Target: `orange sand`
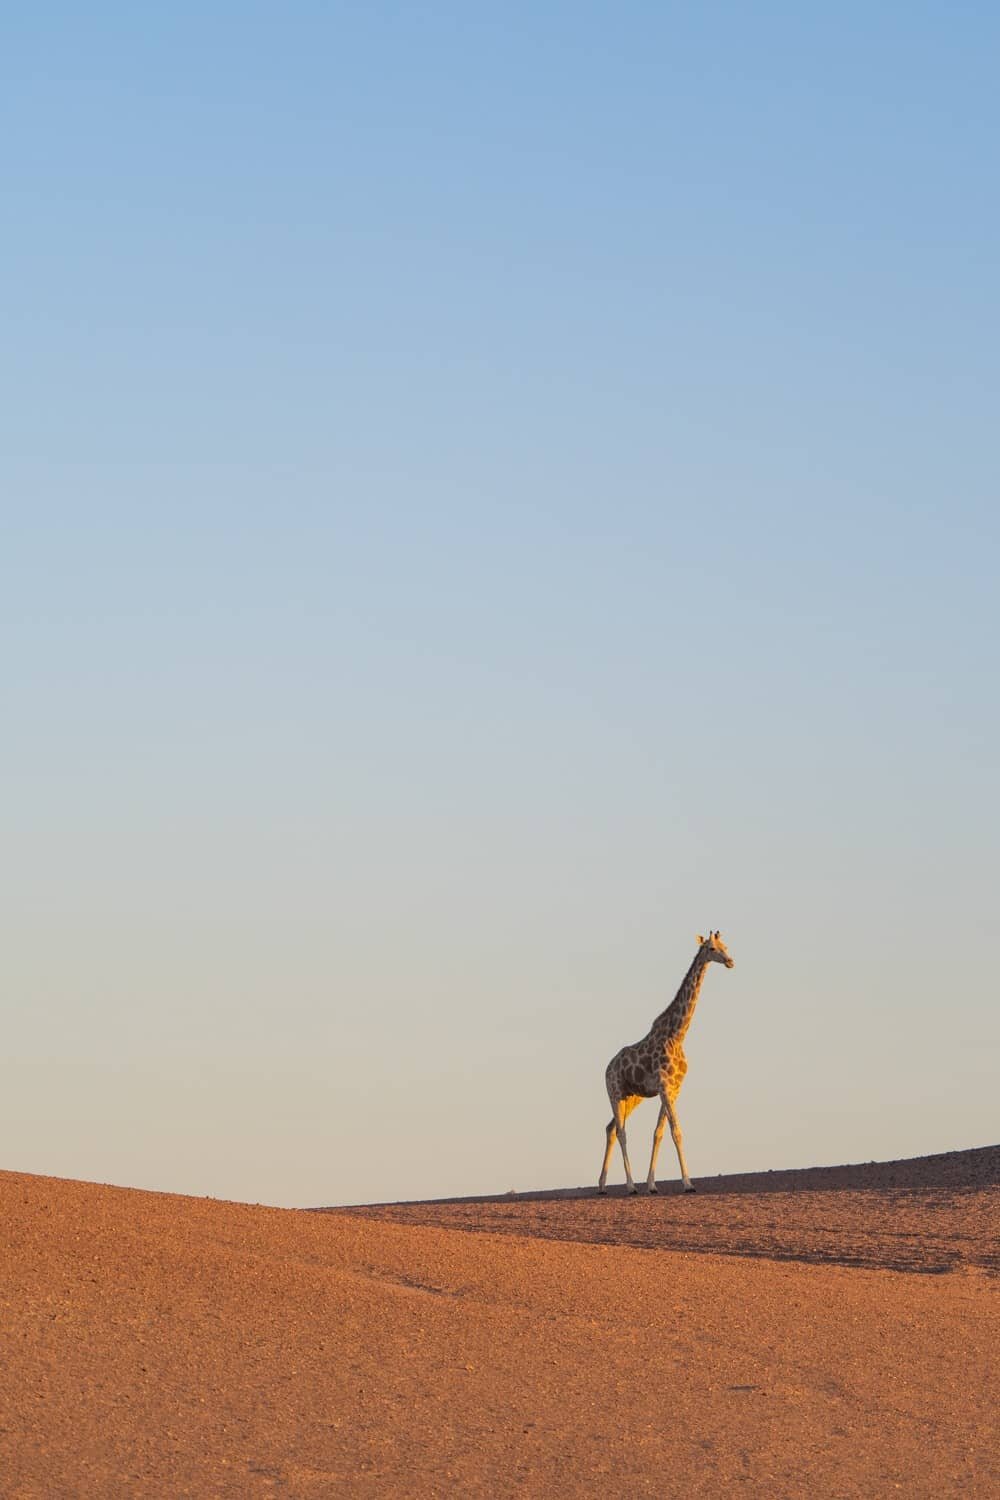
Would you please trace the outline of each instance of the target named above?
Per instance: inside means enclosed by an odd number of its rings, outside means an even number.
[[[2,1343],[0,1370],[0,1495],[11,1497],[113,1496],[546,1495],[988,1496],[1000,1493],[995,1423],[1000,1325],[996,1292],[1000,1149],[888,1166],[790,1189],[781,1174],[703,1183],[700,1195],[656,1200],[562,1196],[315,1213],[254,1207],[0,1173]]]

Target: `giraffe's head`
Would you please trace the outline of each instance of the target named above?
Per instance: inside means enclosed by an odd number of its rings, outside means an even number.
[[[722,963],[731,970],[734,966],[734,961],[721,937],[720,933],[717,929],[715,932],[710,932],[707,937],[697,934],[697,941],[706,961],[713,961]]]

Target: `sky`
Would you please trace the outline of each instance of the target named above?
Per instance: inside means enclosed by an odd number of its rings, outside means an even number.
[[[597,1180],[609,1112],[603,1069],[671,1001],[707,926],[721,928],[736,968],[709,972],[686,1046],[689,1070],[678,1108],[691,1176],[887,1158],[993,1144],[997,1131],[998,587],[1000,560],[995,427],[1000,391],[997,8],[986,4],[467,3],[75,5],[58,0],[5,15],[0,56],[4,229],[0,241],[0,650],[4,656],[1,1166],[17,1170],[283,1205],[332,1204],[575,1185]],[[644,1177],[656,1109],[647,1103],[628,1127],[633,1168]],[[678,1170],[666,1140],[659,1175]]]

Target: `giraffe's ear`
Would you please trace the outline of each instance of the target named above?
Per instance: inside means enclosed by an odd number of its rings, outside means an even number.
[[[703,945],[705,941],[704,937],[700,934],[696,934],[696,941],[699,945]]]

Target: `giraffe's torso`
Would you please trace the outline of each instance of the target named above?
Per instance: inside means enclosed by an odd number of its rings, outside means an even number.
[[[672,1102],[678,1094],[688,1067],[680,1038],[674,1037],[654,1037],[650,1035],[637,1043],[623,1048],[608,1065],[607,1078],[609,1089],[614,1085],[620,1097],[637,1096],[643,1098],[655,1097],[665,1090]]]

